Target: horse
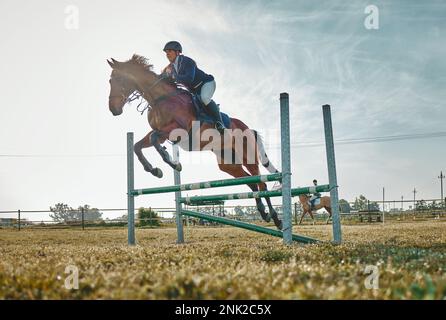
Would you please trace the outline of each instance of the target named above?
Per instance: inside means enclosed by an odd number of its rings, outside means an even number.
[[[312,219],[314,225],[314,219],[310,205],[309,201],[310,197],[309,195],[305,194],[301,194],[300,196],[299,194],[299,199],[302,205],[303,209],[303,211],[299,224],[302,224],[303,219],[306,214],[309,213]],[[331,204],[329,196],[323,196],[318,199],[320,199],[320,203],[314,206],[314,211],[316,211],[323,208],[329,213],[329,216],[326,222],[328,224],[330,219],[332,216]]]
[[[128,61],[122,62],[112,59],[107,61],[112,69],[110,79],[109,110],[115,116],[122,114],[124,106],[129,102],[134,100],[136,94],[145,99],[149,108],[147,121],[152,129],[139,141],[134,144],[134,151],[144,170],[159,178],[163,176],[162,170],[152,165],[143,154],[142,150],[153,146],[161,156],[164,162],[174,169],[181,172],[182,168],[181,162],[174,162],[162,144],[167,140],[178,145],[186,151],[201,151],[210,150],[216,155],[219,169],[235,178],[260,175],[259,161],[271,174],[279,172],[268,158],[262,139],[256,130],[251,129],[243,122],[236,118],[230,118],[230,128],[225,131],[223,141],[218,139],[221,135],[210,123],[203,121],[197,122],[197,112],[195,108],[191,92],[180,88],[173,80],[157,74],[153,71],[153,67],[145,57],[134,54]],[[272,218],[276,227],[281,231],[282,223],[271,203],[270,198],[265,197],[269,210],[268,214],[261,198],[255,198],[256,206],[263,220],[269,223]],[[266,182],[247,184],[252,191],[267,190]],[[201,141],[206,132],[206,137],[212,136],[213,146],[209,149],[209,141]],[[181,131],[188,133],[186,136],[177,134]],[[228,153],[232,161],[226,161]],[[242,140],[242,145],[235,143]],[[210,130],[215,133],[209,135]]]

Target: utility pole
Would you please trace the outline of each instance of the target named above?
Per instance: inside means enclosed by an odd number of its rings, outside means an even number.
[[[438,178],[440,179],[441,185],[441,205],[443,208],[444,210],[445,204],[445,200],[443,196],[443,180],[445,177],[442,172],[441,170],[441,173],[439,177]]]
[[[401,211],[403,211],[403,201],[404,197],[402,195],[401,197]]]

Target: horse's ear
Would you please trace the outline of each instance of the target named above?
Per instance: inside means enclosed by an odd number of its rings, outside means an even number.
[[[114,69],[119,69],[122,65],[123,63],[116,60],[112,58],[111,59],[113,66]]]
[[[111,68],[114,68],[114,63],[111,61],[107,59],[107,63],[109,64]]]

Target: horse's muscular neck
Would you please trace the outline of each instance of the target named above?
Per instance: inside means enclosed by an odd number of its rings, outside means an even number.
[[[136,77],[136,82],[139,88],[141,88],[144,97],[149,103],[152,107],[152,110],[148,114],[148,121],[151,127],[155,129],[159,130],[172,120],[172,115],[166,112],[162,108],[158,108],[155,100],[169,93],[175,89],[171,86],[167,84],[162,81],[155,84],[159,79],[155,73],[141,72]]]
[[[164,82],[160,82],[155,85],[154,86],[155,82],[159,80],[155,73],[149,73],[145,72],[145,73],[140,74],[136,77],[138,86],[140,87],[143,92],[145,98],[149,103],[152,107],[155,107],[155,100],[169,92],[168,88]]]

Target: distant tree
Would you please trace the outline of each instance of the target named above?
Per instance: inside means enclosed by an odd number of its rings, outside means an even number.
[[[350,213],[351,211],[351,207],[348,201],[344,199],[340,199],[339,202],[340,212],[343,213]]]
[[[367,200],[364,195],[360,195],[359,198],[355,198],[355,200],[352,206],[352,209],[355,210],[366,210],[367,208]]]
[[[138,211],[139,226],[160,226],[160,221],[159,221],[157,213],[150,208],[146,209],[147,208],[139,208]]]
[[[372,211],[379,210],[379,204],[376,202],[369,202],[369,201],[364,195],[360,195],[359,198],[355,198],[354,205],[353,203],[352,209],[355,210],[370,210]]]
[[[81,221],[82,219],[82,207],[84,210],[84,220],[95,221],[102,220],[102,213],[96,208],[90,208],[90,205],[79,206],[78,209],[74,209],[66,204],[62,203],[57,203],[54,207],[50,207],[50,212],[51,210],[50,217],[55,221],[68,223],[66,222]]]
[[[80,216],[80,219],[82,219],[82,207],[84,210],[84,220],[93,221],[102,221],[102,213],[96,208],[90,208],[90,206],[89,205],[86,205],[78,207],[78,212]]]
[[[429,208],[429,207],[426,202],[425,200],[421,200],[416,202],[415,209],[418,211],[428,210]]]
[[[428,205],[428,209],[440,209],[442,208],[442,204],[441,201],[437,203],[435,200],[430,204]]]
[[[54,221],[61,222],[66,222],[75,221],[79,220],[79,215],[77,214],[77,210],[74,210],[71,206],[70,208],[67,204],[61,203],[57,203],[54,207],[50,207],[50,212],[51,210],[50,216]]]

